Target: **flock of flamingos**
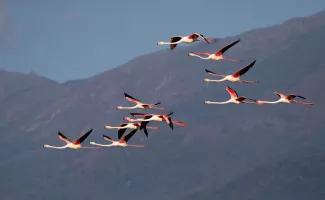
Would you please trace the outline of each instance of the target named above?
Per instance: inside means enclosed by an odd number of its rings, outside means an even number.
[[[76,149],[87,148],[93,148],[97,149],[101,147],[145,147],[145,145],[136,145],[127,143],[130,139],[139,129],[143,131],[148,138],[148,133],[147,129],[151,129],[158,130],[159,126],[147,126],[150,121],[162,122],[166,122],[173,131],[173,124],[183,127],[187,126],[183,122],[174,120],[172,120],[170,116],[174,113],[172,112],[168,114],[155,114],[129,113],[133,116],[142,118],[135,118],[125,117],[124,120],[128,122],[123,123],[118,126],[110,126],[106,125],[105,129],[118,129],[118,140],[114,140],[107,135],[103,135],[104,139],[110,142],[109,144],[100,144],[93,142],[89,142],[95,147],[87,147],[81,145],[88,136],[92,133],[93,129],[91,129],[86,133],[74,141],[72,141],[65,136],[59,131],[57,136],[67,144],[63,146],[57,146],[45,145],[42,147],[49,148],[63,149],[68,148]],[[231,98],[227,101],[221,102],[205,101],[204,104],[225,104],[229,103],[240,104],[246,103],[247,104],[255,104],[259,105],[266,104],[287,103],[285,104],[293,103],[307,105],[313,105],[313,103],[300,102],[295,100],[296,97],[303,99],[305,99],[305,97],[299,95],[293,94],[286,95],[279,92],[273,92],[279,96],[279,100],[275,101],[266,101],[250,99],[244,96],[238,96],[237,92],[228,86],[226,88]],[[213,72],[206,69],[205,70],[208,75],[223,77],[221,79],[215,80],[205,78],[203,82],[221,82],[226,81],[230,82],[253,83],[258,83],[258,81],[253,81],[241,80],[240,78],[254,66],[256,59],[254,61],[233,73],[229,75],[219,74]],[[174,36],[170,38],[170,42],[158,42],[157,45],[170,45],[170,50],[175,49],[177,45],[181,43],[190,44],[198,41],[201,42],[211,43],[216,42],[216,39],[206,39],[201,33],[194,33],[188,36]],[[204,60],[226,60],[236,62],[241,61],[223,57],[223,54],[232,47],[238,43],[241,40],[239,39],[212,53],[206,52],[190,52],[187,56],[194,56]],[[126,100],[136,104],[131,107],[118,106],[117,109],[152,109],[165,110],[165,108],[160,108],[156,106],[162,103],[158,102],[154,104],[144,103],[128,94],[124,93]],[[130,133],[124,134],[127,129],[131,129]],[[198,56],[199,54],[208,55],[205,57]]]

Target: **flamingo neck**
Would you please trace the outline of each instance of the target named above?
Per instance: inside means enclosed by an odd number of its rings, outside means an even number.
[[[62,146],[58,147],[58,146],[44,145],[45,148],[51,148],[60,149],[64,149],[68,147],[66,146]]]
[[[226,104],[231,102],[229,99],[228,101],[222,102],[217,102],[207,101],[204,103],[209,104]]]
[[[202,57],[198,55],[194,54],[191,56],[195,56],[201,58],[199,59],[209,60],[210,59],[209,55],[208,57]]]
[[[109,147],[114,145],[111,144],[105,144],[107,145],[103,144],[99,144],[94,142],[90,142],[90,144],[98,146]]]
[[[206,78],[206,79],[203,80],[206,82],[222,82],[226,80],[226,78],[218,79],[219,80],[214,80]]]
[[[133,109],[137,108],[137,105],[136,105],[132,107],[130,107],[118,106],[117,109]]]

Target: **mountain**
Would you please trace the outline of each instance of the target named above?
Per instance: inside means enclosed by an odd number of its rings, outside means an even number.
[[[275,26],[249,31],[236,36],[219,39],[216,44],[208,44],[180,45],[173,51],[166,49],[138,57],[116,68],[90,78],[61,84],[33,74],[29,75],[0,71],[0,130],[2,134],[0,142],[0,160],[1,174],[0,191],[3,199],[60,199],[64,198],[93,199],[101,199],[106,197],[126,199],[168,199],[191,198],[201,191],[209,193],[211,187],[216,191],[232,191],[232,185],[238,181],[238,185],[242,187],[247,180],[240,179],[248,173],[254,173],[257,179],[263,179],[263,173],[258,171],[259,167],[266,168],[294,156],[299,156],[298,150],[305,146],[305,155],[313,156],[316,150],[325,153],[323,147],[324,118],[323,111],[325,95],[320,92],[324,89],[322,82],[325,72],[321,55],[325,50],[325,12],[321,12],[309,17],[293,19]],[[85,142],[85,146],[90,141],[103,142],[102,133],[116,137],[116,132],[102,129],[105,124],[114,125],[119,124],[124,116],[128,116],[129,110],[116,110],[117,105],[130,105],[124,98],[124,92],[146,102],[162,102],[161,106],[167,107],[166,112],[173,111],[172,119],[183,121],[189,125],[185,128],[177,127],[172,132],[165,123],[159,124],[161,131],[150,130],[148,139],[141,133],[135,135],[129,142],[147,144],[148,148],[138,149],[109,149],[72,151],[66,150],[42,149],[43,144],[61,145],[57,137],[58,129],[72,140],[91,128],[96,129]],[[295,93],[306,97],[308,101],[315,102],[315,106],[309,107],[298,105],[203,105],[204,100],[226,101],[229,97],[225,89],[227,84],[242,95],[257,99],[275,100],[277,96],[272,92]],[[206,75],[204,68],[220,73],[230,73],[254,60],[258,59],[255,65],[244,77],[248,80],[260,80],[260,84],[253,85],[233,83],[202,83],[203,79]],[[224,56],[245,60],[239,64],[225,61],[206,61],[187,56],[190,51],[213,51],[240,37],[242,41],[227,52]],[[278,170],[274,168],[271,172],[277,174]],[[289,168],[293,166],[288,159]]]

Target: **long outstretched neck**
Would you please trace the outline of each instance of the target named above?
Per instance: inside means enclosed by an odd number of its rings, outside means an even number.
[[[202,57],[198,55],[194,54],[191,56],[199,57],[200,59],[209,60],[210,59],[208,55],[208,57]]]
[[[165,45],[174,44],[178,44],[182,41],[179,41],[175,42],[159,42],[156,44],[161,45]]]
[[[115,127],[106,125],[105,128],[108,129],[120,129],[122,127]]]
[[[274,104],[282,102],[281,101],[281,99],[280,99],[276,101],[260,101],[263,103],[270,104]]]
[[[64,149],[68,147],[64,146],[59,146],[61,147],[57,146],[45,145],[42,147],[47,148],[51,148],[60,149]]]
[[[226,104],[231,102],[231,100],[227,100],[229,101],[221,102],[215,102],[209,101],[205,101],[205,104]]]
[[[98,146],[108,147],[113,145],[111,144],[99,144],[94,142],[90,142],[90,144]]]
[[[117,109],[133,109],[137,108],[137,105],[131,107],[119,106],[118,105]]]
[[[226,78],[215,80],[206,78],[205,77],[204,82],[222,82],[226,80]]]
[[[136,122],[143,121],[147,121],[142,118],[135,118],[125,117],[124,119],[130,122]]]

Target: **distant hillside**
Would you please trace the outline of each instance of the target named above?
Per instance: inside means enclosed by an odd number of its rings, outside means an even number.
[[[0,130],[2,134],[0,141],[0,162],[1,172],[0,191],[3,199],[58,199],[67,198],[90,199],[116,198],[125,199],[154,199],[159,200],[184,198],[196,191],[204,191],[212,186],[214,191],[232,191],[232,183],[240,185],[250,181],[245,178],[242,183],[239,178],[250,172],[256,173],[256,179],[264,180],[263,171],[254,171],[257,166],[272,167],[271,171],[276,177],[279,170],[272,165],[291,156],[300,156],[296,151],[305,145],[306,156],[313,155],[315,149],[325,154],[324,144],[324,117],[325,95],[319,91],[324,91],[323,78],[325,74],[323,63],[323,57],[325,38],[325,11],[310,17],[291,20],[277,26],[250,31],[237,36],[225,38],[214,44],[203,44],[180,46],[173,51],[167,49],[136,58],[116,68],[88,79],[61,84],[32,74],[28,75],[0,71]],[[177,127],[172,132],[165,123],[159,124],[161,131],[150,130],[148,140],[140,133],[130,140],[134,143],[149,144],[146,149],[101,149],[97,151],[78,151],[43,149],[43,144],[62,144],[57,137],[58,129],[70,138],[75,138],[91,127],[96,131],[85,141],[102,141],[102,133],[116,137],[116,132],[103,130],[104,124],[117,125],[130,111],[116,111],[117,105],[130,105],[123,96],[123,91],[146,102],[162,101],[162,106],[169,108],[166,112],[174,111],[173,119],[184,121],[189,125],[185,128]],[[299,105],[203,105],[204,100],[226,101],[229,97],[224,88],[229,85],[242,95],[257,99],[273,100],[277,98],[273,91],[299,94],[316,103],[312,108]],[[218,73],[231,73],[254,59],[258,62],[244,77],[248,80],[260,80],[261,84],[253,85],[230,83],[203,83],[206,68]],[[187,56],[189,51],[214,51],[223,45],[240,37],[242,41],[225,54],[224,56],[246,60],[241,63],[206,61]],[[255,196],[263,198],[268,194],[264,188],[257,188],[262,192]],[[282,194],[292,191],[282,187]],[[209,197],[217,197],[212,193],[208,193]],[[292,167],[290,159],[287,166]]]

